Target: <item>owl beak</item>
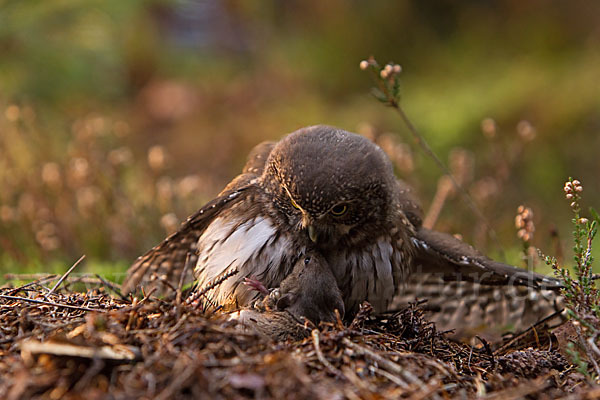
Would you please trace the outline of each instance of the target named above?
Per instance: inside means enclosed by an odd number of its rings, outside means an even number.
[[[307,227],[309,239],[314,243],[318,242],[317,241],[317,234],[316,230],[313,225],[310,225]]]
[[[318,237],[317,231],[313,225],[314,221],[310,215],[305,212],[303,212],[302,221],[302,227],[306,229],[309,237],[312,242],[316,244]]]

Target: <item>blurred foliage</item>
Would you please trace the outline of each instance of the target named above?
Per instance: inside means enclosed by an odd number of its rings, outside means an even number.
[[[417,188],[426,210],[444,184],[437,167],[417,149],[398,117],[369,97],[370,80],[358,67],[358,62],[372,54],[382,61],[392,60],[402,64],[402,106],[441,158],[447,160],[455,172],[464,174],[464,183],[498,232],[510,261],[518,263],[519,247],[513,220],[520,203],[533,208],[537,231],[531,243],[549,253],[562,252],[561,238],[568,237],[569,217],[561,206],[561,187],[567,176],[578,176],[585,185],[587,206],[600,204],[600,3],[585,1],[471,1],[461,2],[305,1],[77,0],[0,0],[0,270],[35,269],[51,262],[70,262],[85,254],[95,263],[118,261],[125,264],[163,238],[182,220],[214,195],[239,171],[250,148],[262,140],[274,139],[305,125],[327,123],[369,135],[385,148],[397,164],[398,174]],[[463,234],[464,238],[494,255],[499,255],[462,199],[446,192],[435,228]]]

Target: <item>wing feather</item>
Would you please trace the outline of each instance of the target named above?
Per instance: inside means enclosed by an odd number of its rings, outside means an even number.
[[[137,259],[129,269],[122,287],[123,293],[131,293],[141,286],[148,290],[157,287],[159,293],[166,294],[178,285],[181,275],[185,268],[186,260],[191,264],[187,276],[183,278],[186,282],[192,280],[192,273],[198,257],[196,250],[198,240],[208,226],[222,211],[245,198],[249,189],[254,188],[254,180],[262,174],[267,159],[276,142],[263,142],[254,147],[249,154],[241,175],[232,180],[223,190],[218,197],[207,204],[186,220],[182,225],[179,230],[168,237],[159,244]]]
[[[420,228],[413,240],[416,250],[413,265],[413,273],[432,273],[450,281],[470,281],[488,285],[513,285],[530,287],[540,289],[558,291],[562,286],[561,281],[552,277],[529,271],[489,259],[472,247],[448,234],[434,231],[424,228]]]
[[[243,187],[225,192],[207,204],[187,219],[181,226],[178,231],[172,234],[135,261],[128,270],[126,279],[122,285],[123,293],[135,292],[140,286],[147,290],[152,290],[155,286],[160,294],[166,294],[172,291],[172,287],[177,287],[182,273],[185,268],[186,261],[191,264],[188,275],[184,278],[186,282],[191,281],[193,268],[196,263],[198,256],[196,250],[198,240],[204,231],[217,216],[225,209],[245,198],[248,191],[254,186],[250,184]]]
[[[404,290],[394,301],[394,307],[400,307],[404,304],[417,299],[427,300],[424,306],[440,329],[458,329],[459,333],[474,332],[482,328],[512,326],[519,329],[527,327],[539,320],[560,310],[563,303],[559,291],[562,285],[560,280],[489,259],[472,247],[448,234],[420,228],[412,239],[415,249],[411,277]]]

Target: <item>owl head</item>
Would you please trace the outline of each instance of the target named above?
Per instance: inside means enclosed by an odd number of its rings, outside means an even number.
[[[377,235],[386,224],[390,210],[395,183],[391,162],[379,147],[364,137],[334,127],[319,125],[295,131],[277,143],[271,152],[260,180],[265,190],[271,197],[276,208],[291,229],[304,230],[308,238],[319,247],[337,246],[341,242],[347,245],[356,245]]]

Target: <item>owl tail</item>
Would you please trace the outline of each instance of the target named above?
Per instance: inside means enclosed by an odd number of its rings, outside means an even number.
[[[398,307],[405,303],[417,300],[427,300],[423,307],[430,312],[430,318],[437,323],[439,329],[457,329],[464,333],[477,333],[482,331],[514,329],[518,330],[529,327],[537,321],[562,309],[562,300],[559,291],[562,286],[561,281],[552,277],[528,271],[489,259],[467,244],[450,235],[421,228],[413,240],[416,250],[411,278],[402,294],[395,300],[394,305]]]

